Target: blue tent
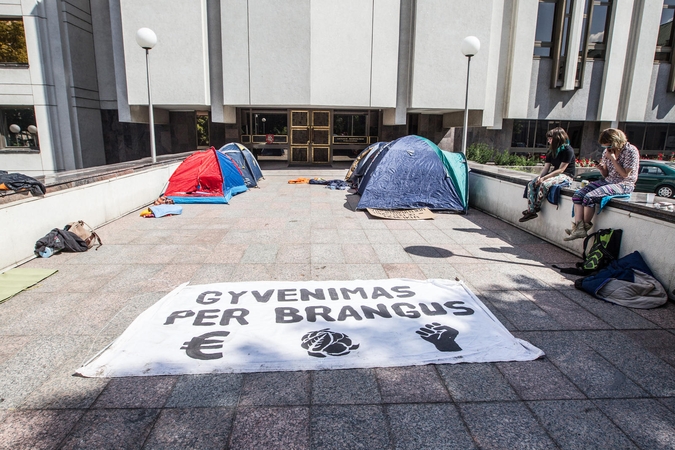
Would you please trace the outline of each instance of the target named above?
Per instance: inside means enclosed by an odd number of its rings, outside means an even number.
[[[373,160],[382,149],[390,143],[387,142],[377,142],[370,145],[362,151],[359,154],[352,164],[345,178],[346,181],[352,184],[356,189],[360,185],[364,175]]]
[[[196,152],[189,156],[179,165],[171,176],[164,195],[177,203],[228,203],[232,196],[247,190],[244,180],[238,167],[230,157],[222,153],[217,152],[212,146],[209,150]]]
[[[468,211],[468,167],[464,154],[441,151],[433,142],[421,137],[413,135],[400,138],[367,154],[368,161],[357,190],[361,196],[357,209],[375,208],[380,209],[404,209],[427,208],[431,210],[444,210],[462,212]]]
[[[247,187],[257,187],[257,181],[264,177],[259,165],[252,153],[244,146],[238,143],[228,143],[217,151],[230,157],[238,166],[241,172]]]

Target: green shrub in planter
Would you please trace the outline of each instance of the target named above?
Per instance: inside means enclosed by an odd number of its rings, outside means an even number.
[[[467,150],[466,156],[468,160],[474,161],[481,164],[485,164],[489,162],[494,162],[495,165],[502,166],[535,166],[540,160],[536,157],[529,157],[512,154],[507,150],[499,151],[487,144],[483,143],[473,143]]]
[[[466,152],[466,156],[468,160],[474,161],[481,164],[485,164],[491,161],[495,153],[495,149],[491,146],[487,144],[483,143],[474,143],[469,146]]]
[[[494,163],[497,165],[503,166],[510,165],[514,165],[512,164],[513,158],[511,157],[516,155],[512,155],[507,151],[505,150],[501,152],[496,152],[493,158]]]

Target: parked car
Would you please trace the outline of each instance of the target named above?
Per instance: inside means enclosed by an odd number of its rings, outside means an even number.
[[[657,196],[671,198],[675,198],[675,162],[671,162],[655,160],[640,160],[639,171],[635,189],[636,192],[642,192],[655,193]],[[602,178],[601,173],[597,169],[575,176],[575,181],[581,181],[585,180],[592,181]]]

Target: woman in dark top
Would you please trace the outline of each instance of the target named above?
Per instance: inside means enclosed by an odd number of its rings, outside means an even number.
[[[530,181],[527,191],[528,207],[523,213],[523,217],[518,220],[524,222],[538,217],[537,212],[540,211],[542,202],[547,196],[549,191],[552,186],[566,181],[571,183],[575,173],[575,156],[573,148],[569,144],[569,139],[567,134],[563,128],[557,127],[547,132],[547,141],[549,145],[549,149],[545,157],[545,163],[539,176]]]

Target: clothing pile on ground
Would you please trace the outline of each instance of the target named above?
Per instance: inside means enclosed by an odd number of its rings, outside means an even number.
[[[88,247],[84,240],[75,234],[64,229],[55,228],[46,235],[37,241],[35,245],[35,254],[43,258],[47,258],[61,251],[70,252],[83,252],[88,250]]]
[[[160,196],[158,199],[153,202],[153,205],[172,204],[176,203],[170,198],[164,196]]]
[[[46,194],[46,187],[39,181],[29,176],[17,173],[9,173],[6,171],[0,170],[0,190],[12,190],[17,192],[21,192],[27,190],[34,196],[42,196]]]
[[[606,267],[589,276],[575,280],[575,287],[586,292],[595,297],[609,302],[632,308],[648,309],[661,306],[667,302],[668,298],[666,290],[660,282],[656,279],[639,252],[635,252],[613,261]]]
[[[143,210],[140,214],[141,217],[148,218],[159,218],[164,216],[177,215],[182,214],[182,206],[178,205],[170,204],[155,204]]]
[[[346,181],[338,179],[330,180],[326,180],[322,178],[318,177],[312,178],[313,179],[301,177],[288,181],[289,184],[311,184],[324,185],[328,188],[332,190],[345,190],[349,189],[349,185]]]
[[[311,181],[310,180],[309,178],[300,177],[292,180],[288,180],[288,184],[307,184]]]
[[[83,252],[98,244],[96,251],[103,245],[101,240],[97,233],[88,225],[81,220],[69,223],[62,229],[54,228],[46,235],[37,241],[35,245],[34,253],[40,257],[47,258],[61,251],[70,252]]]

